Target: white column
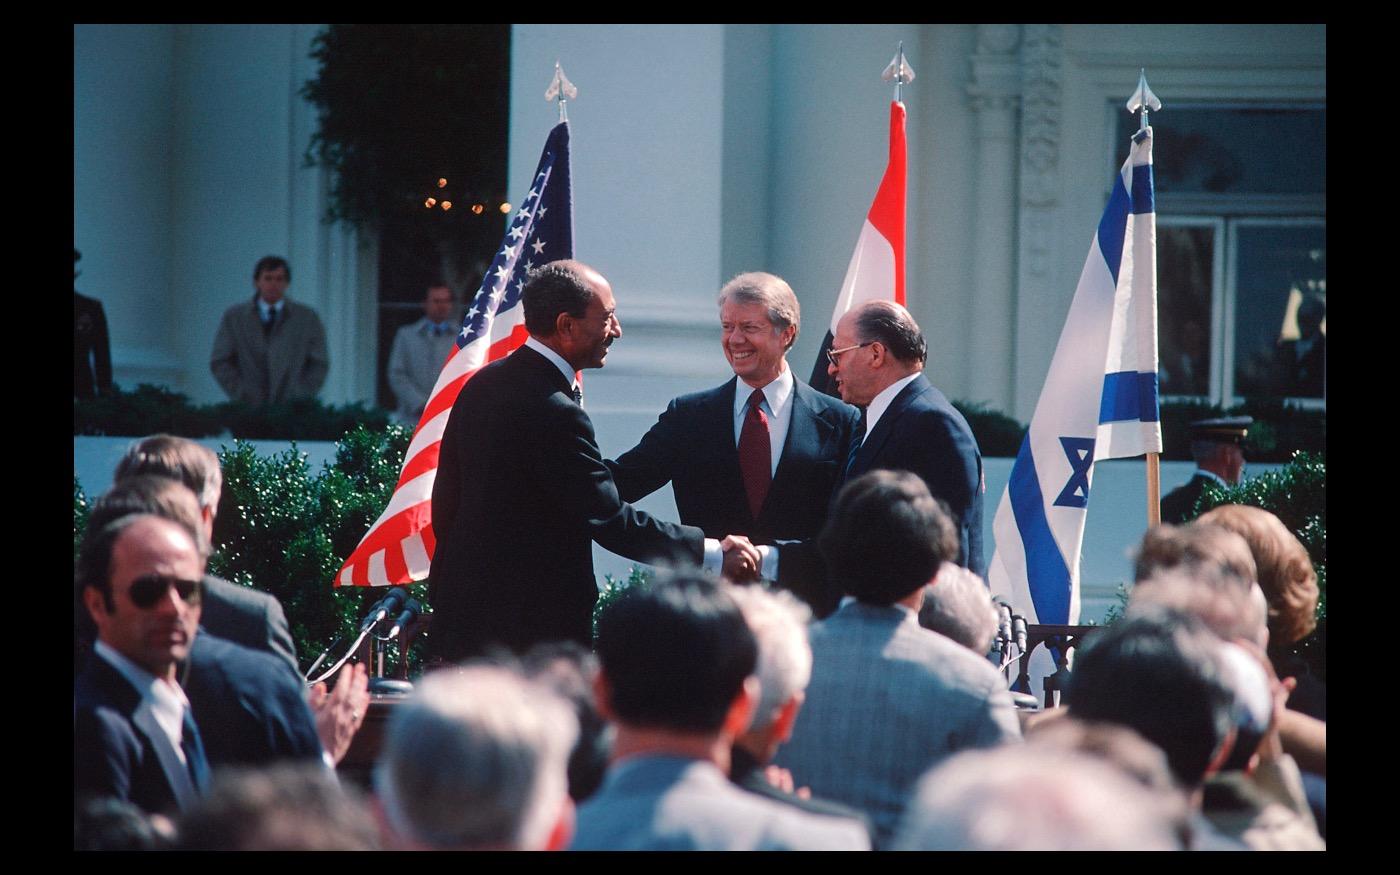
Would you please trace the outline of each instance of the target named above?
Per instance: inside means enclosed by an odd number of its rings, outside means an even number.
[[[1013,351],[1015,347],[1014,302],[1016,221],[1017,113],[1019,94],[1019,63],[1016,52],[1021,33],[1018,25],[980,25],[971,61],[973,73],[968,92],[975,117],[975,190],[972,303],[969,331],[975,342],[972,349],[975,365],[968,374],[967,400],[988,402],[998,409],[1008,408],[1012,399]]]

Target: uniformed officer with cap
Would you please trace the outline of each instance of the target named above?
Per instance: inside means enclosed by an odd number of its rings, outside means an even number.
[[[1241,480],[1245,462],[1242,445],[1253,419],[1249,415],[1198,420],[1190,424],[1191,452],[1197,466],[1191,480],[1161,498],[1161,519],[1163,523],[1182,524],[1193,514],[1196,502],[1208,483],[1215,483],[1224,486],[1235,486]]]

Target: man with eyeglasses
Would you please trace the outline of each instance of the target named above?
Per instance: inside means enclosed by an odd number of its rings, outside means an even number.
[[[191,535],[178,524],[151,514],[129,515],[107,524],[86,542],[75,573],[79,595],[97,627],[97,644],[74,683],[74,796],[90,795],[130,801],[149,812],[169,812],[189,805],[207,783],[209,764],[185,694],[177,681],[177,663],[188,656],[200,619],[200,581],[205,565]]]
[[[738,275],[723,286],[719,296],[721,346],[735,376],[719,387],[675,398],[636,447],[608,463],[622,499],[634,502],[670,482],[682,523],[701,527],[710,538],[734,532],[748,536],[764,556],[758,573],[803,598],[820,618],[834,610],[840,594],[827,586],[825,569],[815,551],[804,544],[820,531],[860,419],[857,409],[815,390],[795,377],[785,358],[800,329],[800,307],[788,282],[770,273],[752,272]]]
[[[874,469],[907,470],[921,477],[932,494],[947,505],[960,533],[956,563],[986,578],[986,563],[982,544],[984,479],[980,449],[964,417],[923,374],[928,346],[917,323],[904,307],[889,301],[871,301],[849,311],[839,320],[830,351],[828,372],[843,400],[863,409],[861,435],[847,463],[843,483]]]

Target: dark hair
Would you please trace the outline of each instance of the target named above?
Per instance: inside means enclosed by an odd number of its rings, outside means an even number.
[[[1176,611],[1148,608],[1135,616],[1126,617],[1094,634],[1078,653],[1067,691],[1070,713],[1080,720],[1098,720],[1128,726],[1162,749],[1174,776],[1186,789],[1201,785],[1213,756],[1227,736],[1231,723],[1232,695],[1222,679],[1215,638],[1194,618]]]
[[[925,362],[927,353],[927,344],[918,325],[903,307],[888,301],[874,301],[863,306],[856,317],[855,326],[857,337],[862,342],[880,341],[897,361],[906,363]]]
[[[629,590],[604,610],[598,619],[597,650],[610,689],[612,709],[620,720],[629,724],[697,732],[714,732],[720,728],[733,701],[757,665],[757,643],[738,606],[725,591],[725,584],[705,575],[693,572],[663,572],[652,586]]]
[[[173,831],[164,819],[146,813],[134,803],[109,797],[86,797],[75,801],[73,850],[78,851],[126,851],[169,850],[173,845]]]
[[[548,688],[572,706],[579,723],[579,736],[568,762],[569,794],[576,804],[588,798],[601,786],[611,749],[611,739],[607,722],[598,711],[593,695],[593,680],[598,671],[598,658],[590,651],[573,640],[541,642],[533,647],[521,658],[522,673],[529,679]]]
[[[373,819],[361,793],[350,781],[339,782],[332,772],[319,763],[286,763],[259,770],[232,769],[218,774],[209,792],[180,820],[178,850],[378,850],[378,838]]]
[[[287,260],[279,256],[275,256],[269,255],[259,259],[254,268],[253,277],[255,282],[263,272],[274,270],[280,267],[286,272],[289,285],[291,281],[291,271]]]
[[[562,260],[543,265],[530,272],[521,293],[526,327],[530,334],[541,337],[554,335],[558,316],[563,312],[580,319],[584,316],[593,297],[593,291],[580,269],[583,265],[576,261]]]
[[[110,580],[110,568],[114,544],[130,526],[143,517],[153,515],[144,513],[128,513],[117,518],[96,522],[90,521],[75,568],[75,604],[82,604],[84,591],[90,587],[100,592],[109,611],[116,610]]]
[[[849,482],[839,492],[817,543],[834,581],[861,601],[886,606],[906,597],[933,579],[943,561],[956,559],[958,542],[946,505],[932,496],[922,479],[907,471],[872,471]]]

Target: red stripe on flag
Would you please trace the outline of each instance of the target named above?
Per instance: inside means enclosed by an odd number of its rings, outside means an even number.
[[[396,486],[396,490],[404,484],[429,471],[436,469],[440,452],[441,441],[436,441],[423,449],[412,459],[406,463]]]
[[[890,115],[890,136],[889,161],[867,219],[889,242],[894,252],[895,268],[895,302],[905,305],[905,244],[907,151],[905,131],[905,108],[902,103],[892,101]]]
[[[352,568],[352,584],[358,586],[370,586],[368,577],[369,561],[372,555],[381,550],[386,551],[386,569],[390,569],[389,580],[402,580],[392,572],[396,562],[400,575],[407,573],[402,554],[402,540],[426,524],[431,514],[431,501],[424,501],[404,509],[385,521],[367,538],[361,542],[336,575],[335,586],[341,586],[341,575],[346,567]]]

